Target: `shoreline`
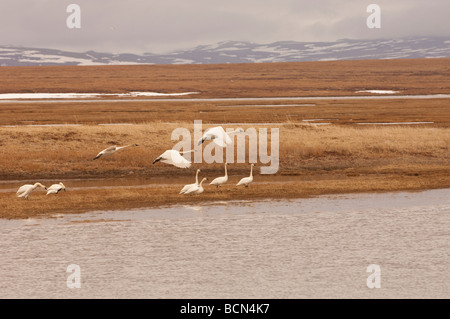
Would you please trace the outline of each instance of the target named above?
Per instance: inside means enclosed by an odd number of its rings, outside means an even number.
[[[448,59],[418,59],[414,60],[313,62],[216,65],[103,66],[82,68],[74,66],[46,67],[4,67],[0,76],[5,82],[0,93],[82,93],[129,94],[133,92],[199,92],[191,102],[190,96],[165,100],[160,98],[111,103],[105,98],[89,104],[83,99],[68,103],[61,101],[0,101],[0,179],[7,181],[0,184],[0,218],[24,218],[62,213],[84,212],[99,209],[122,209],[180,203],[196,203],[214,200],[277,198],[294,198],[339,193],[420,190],[450,187],[449,139],[450,115],[446,96],[450,93]],[[279,129],[279,163],[279,172],[272,177],[255,177],[255,183],[243,190],[232,185],[235,180],[249,175],[249,164],[234,164],[228,168],[231,179],[223,189],[215,190],[207,185],[203,194],[193,197],[184,197],[178,194],[183,185],[193,183],[196,169],[200,168],[202,177],[216,178],[223,175],[223,166],[219,164],[194,164],[188,169],[180,169],[161,163],[151,164],[156,158],[179,142],[171,139],[171,132],[181,127],[194,134],[193,123],[201,119],[204,129],[218,125],[257,129],[268,125]],[[16,198],[13,189],[18,189],[23,181],[37,182],[43,179],[48,180],[48,185],[66,181],[67,192],[53,196],[46,196],[43,190],[33,192],[28,201]],[[96,161],[91,160],[102,150],[111,145],[140,145]],[[379,90],[401,94],[358,96],[358,91],[371,92]],[[317,96],[313,106],[308,104],[296,105],[289,97],[307,100]],[[98,179],[98,187],[88,188],[89,179]],[[160,187],[142,185],[153,179]],[[431,99],[424,97],[435,94],[447,94]],[[142,179],[129,185],[131,179]],[[234,98],[241,101],[236,107]],[[72,179],[80,179],[79,186]]]
[[[17,198],[13,192],[0,192],[0,219],[52,218],[56,214],[76,214],[97,211],[122,210],[149,208],[156,208],[176,205],[203,204],[215,201],[297,199],[314,197],[323,195],[369,193],[384,193],[404,191],[414,192],[450,188],[450,178],[443,178],[437,181],[426,177],[417,176],[389,177],[369,177],[365,176],[333,180],[312,181],[279,183],[258,183],[250,184],[248,188],[241,188],[229,183],[216,190],[215,186],[206,185],[204,194],[189,196],[177,194],[184,184],[155,187],[143,187],[136,188],[125,186],[118,186],[113,188],[85,189],[81,188],[74,190],[69,189],[57,195],[46,196],[44,191],[34,191],[28,200]]]

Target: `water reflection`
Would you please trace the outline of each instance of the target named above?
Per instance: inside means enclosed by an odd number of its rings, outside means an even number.
[[[449,297],[448,271],[450,244],[450,189],[423,192],[327,196],[289,201],[221,201],[204,204],[171,206],[158,209],[138,209],[126,211],[101,211],[75,215],[54,215],[50,219],[0,220],[0,298],[297,298],[424,298]],[[382,271],[382,289],[368,289],[366,268],[369,264],[379,264]],[[80,265],[82,275],[80,289],[68,289],[66,267],[72,264]]]

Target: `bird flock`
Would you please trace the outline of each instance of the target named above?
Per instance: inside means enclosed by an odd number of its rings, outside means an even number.
[[[220,126],[207,129],[198,143],[199,146],[208,140],[213,142],[221,147],[225,147],[233,142],[230,135],[243,132],[243,130],[239,129],[228,133]],[[193,150],[181,152],[176,150],[171,149],[165,151],[153,161],[153,164],[160,162],[172,165],[179,168],[189,168],[192,163],[182,156],[191,152],[197,152]],[[48,187],[38,182],[34,184],[27,184],[22,186],[17,190],[16,194],[18,198],[23,198],[27,200],[32,192],[38,188],[42,188],[46,190],[46,195],[57,194],[62,191],[66,191],[65,185],[61,182]],[[197,168],[195,178],[195,183],[185,185],[178,194],[191,195],[200,194],[204,192],[203,183],[209,179],[205,177],[199,182],[199,174],[201,170]],[[99,152],[92,160],[96,160],[104,156],[108,156],[126,148],[139,146],[137,143],[123,146],[111,146]],[[224,164],[225,171],[224,175],[213,179],[209,184],[218,188],[222,185],[228,182],[228,173],[227,169],[228,163]],[[252,163],[250,166],[250,176],[242,178],[236,185],[246,187],[253,182],[253,167],[256,166]]]

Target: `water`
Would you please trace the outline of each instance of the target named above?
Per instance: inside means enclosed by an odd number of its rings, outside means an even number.
[[[450,294],[450,278],[448,267],[450,260],[450,189],[419,192],[409,192],[323,196],[308,199],[249,202],[219,202],[193,206],[177,206],[154,209],[89,213],[74,215],[57,215],[52,218],[19,220],[0,220],[0,298],[448,298]],[[366,284],[369,274],[365,271],[370,264],[380,265],[381,288],[369,289]],[[67,288],[67,267],[73,263],[80,267],[81,288]]]
[[[0,99],[0,104],[15,104],[44,103],[48,104],[57,103],[78,103],[81,101],[84,103],[119,103],[154,102],[158,103],[165,102],[180,102],[184,103],[189,102],[217,102],[254,101],[298,101],[321,100],[351,100],[374,99],[380,100],[381,99],[450,99],[450,94],[426,94],[424,95],[399,95],[375,96],[371,95],[367,96],[313,96],[291,97],[253,97],[231,98],[150,98],[152,99],[144,98],[99,99],[65,99],[61,100],[51,99],[42,99],[30,101],[7,99]],[[189,93],[197,93],[195,92],[186,92]]]

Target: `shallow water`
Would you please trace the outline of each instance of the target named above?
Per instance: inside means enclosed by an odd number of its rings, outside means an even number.
[[[218,202],[193,206],[178,206],[155,209],[89,213],[74,215],[57,215],[48,219],[0,220],[0,298],[7,298],[448,298],[450,294],[450,276],[448,270],[450,259],[450,189],[419,192],[338,195],[288,201],[230,202]],[[366,270],[371,263],[380,266],[381,287],[369,289],[366,282],[369,275]],[[80,267],[80,288],[67,288],[67,267],[73,263]]]
[[[24,100],[17,100],[13,99],[3,100],[0,99],[0,103],[13,104],[45,103],[51,104],[52,103],[78,103],[81,101],[84,103],[124,103],[129,102],[133,103],[140,102],[154,102],[158,103],[163,102],[180,102],[184,103],[189,102],[224,102],[247,101],[298,101],[321,100],[348,100],[379,99],[446,99],[450,98],[450,94],[430,94],[426,95],[370,95],[366,96],[362,95],[342,96],[313,96],[291,97],[254,97],[232,98],[149,98],[127,98],[127,97],[119,99],[68,99],[58,100],[54,99]]]

